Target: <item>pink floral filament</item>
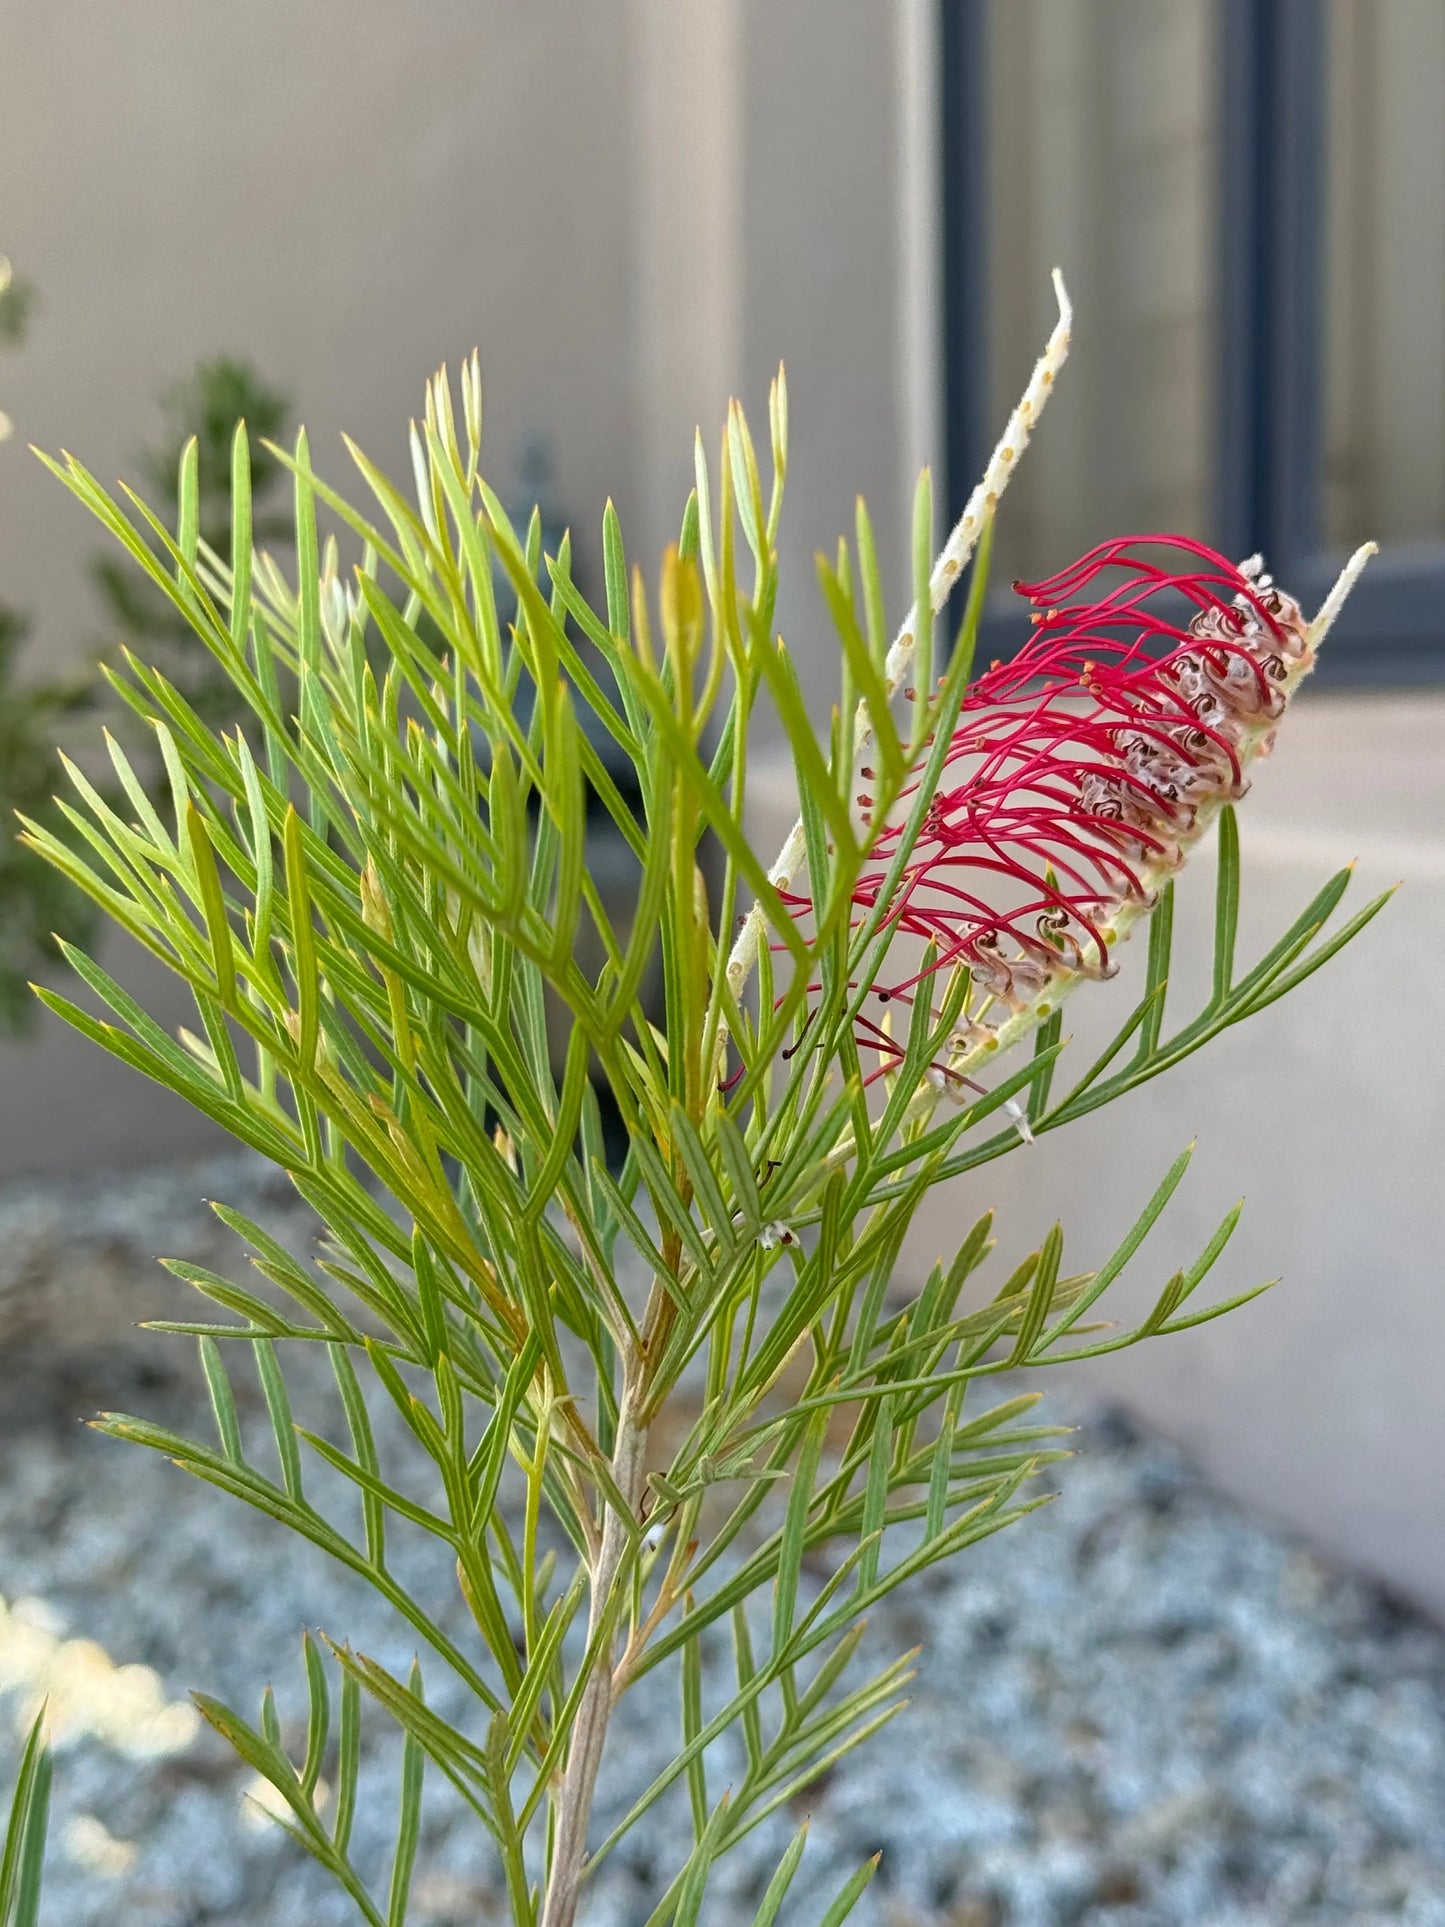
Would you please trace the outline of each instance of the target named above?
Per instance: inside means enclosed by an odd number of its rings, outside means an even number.
[[[879,926],[937,947],[928,966],[876,985],[877,998],[910,1000],[925,977],[964,965],[976,990],[1014,1012],[1034,1000],[1060,972],[1111,976],[1111,922],[1125,901],[1148,902],[1160,877],[1178,866],[1202,805],[1245,793],[1244,760],[1285,708],[1284,682],[1309,652],[1301,609],[1252,562],[1237,566],[1203,544],[1177,536],[1145,535],[1106,541],[1048,580],[1013,586],[1032,606],[1033,634],[1009,662],[996,662],[969,686],[951,741],[944,776]],[[884,827],[854,891],[855,926],[876,911],[902,833],[898,826]],[[858,1044],[879,1054],[878,1076],[901,1058],[903,1048],[871,1017],[858,1025]],[[807,895],[787,892],[784,900],[800,918],[812,909]],[[874,798],[858,798],[867,823]]]

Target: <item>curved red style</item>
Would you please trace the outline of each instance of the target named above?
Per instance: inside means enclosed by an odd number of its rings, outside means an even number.
[[[1203,544],[1179,536],[1145,535],[1112,539],[1045,581],[1013,586],[1032,606],[1033,635],[1011,660],[993,663],[967,690],[940,787],[888,906],[883,925],[937,947],[928,969],[877,986],[879,1000],[910,999],[924,976],[964,964],[977,990],[1014,1011],[1033,1001],[1060,971],[1110,976],[1111,920],[1125,901],[1147,901],[1160,877],[1178,865],[1202,804],[1244,794],[1243,750],[1259,753],[1285,703],[1284,683],[1308,655],[1308,633],[1300,607],[1265,575],[1257,558],[1238,566]],[[902,832],[885,827],[853,894],[860,914],[875,909]],[[857,1040],[891,1062],[902,1050],[879,1023],[864,1018]],[[811,907],[807,896],[786,899],[800,915]]]

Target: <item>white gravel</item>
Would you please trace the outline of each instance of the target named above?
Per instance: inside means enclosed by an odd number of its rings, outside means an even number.
[[[1061,1470],[1061,1501],[897,1597],[869,1634],[878,1652],[925,1648],[912,1708],[817,1790],[792,1927],[813,1927],[846,1871],[881,1847],[880,1873],[856,1918],[862,1927],[1268,1927],[1281,1923],[1445,1923],[1445,1637],[1216,1494],[1174,1453],[1113,1415],[1054,1398],[1054,1413],[1081,1425],[1080,1456]],[[404,1673],[415,1639],[367,1589],[265,1521],[148,1454],[87,1432],[74,1415],[101,1403],[198,1424],[193,1395],[165,1374],[171,1362],[192,1373],[184,1342],[156,1337],[90,1354],[78,1336],[12,1310],[59,1279],[65,1304],[99,1268],[110,1291],[153,1292],[153,1250],[236,1266],[197,1199],[214,1194],[273,1222],[302,1250],[308,1220],[253,1163],[233,1158],[210,1168],[0,1194],[0,1305],[12,1335],[0,1364],[0,1596],[0,1771],[13,1774],[17,1730],[41,1680],[62,1711],[44,1917],[47,1927],[351,1927],[351,1907],[274,1825],[246,1817],[249,1772],[183,1711],[191,1686],[230,1700],[254,1720],[261,1687],[272,1679],[289,1729],[302,1705],[299,1631],[319,1625]],[[432,1779],[411,1919],[415,1927],[504,1921],[492,1857],[443,1786]],[[667,1817],[628,1841],[597,1875],[585,1927],[641,1927],[679,1852]],[[623,1702],[602,1801],[615,1815],[668,1752],[677,1721],[671,1681],[660,1678]],[[382,1891],[395,1808],[396,1745],[381,1719],[370,1720],[356,1856]],[[704,1916],[710,1927],[744,1927],[797,1815],[761,1827],[727,1863]],[[456,1592],[444,1553],[410,1548],[408,1575],[438,1601]],[[425,1661],[429,1697],[453,1718],[466,1716],[439,1663]]]

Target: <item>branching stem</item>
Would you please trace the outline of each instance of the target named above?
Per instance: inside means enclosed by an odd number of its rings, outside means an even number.
[[[562,1783],[556,1804],[556,1834],[540,1927],[573,1927],[585,1866],[587,1832],[606,1733],[614,1700],[610,1638],[593,1657],[593,1670],[579,1706]],[[588,1646],[590,1651],[607,1621],[623,1557],[635,1529],[636,1512],[642,1495],[645,1466],[646,1429],[641,1417],[645,1396],[640,1373],[633,1373],[620,1402],[611,1469],[617,1488],[634,1516],[629,1522],[610,1506],[605,1513],[598,1552],[591,1571]]]

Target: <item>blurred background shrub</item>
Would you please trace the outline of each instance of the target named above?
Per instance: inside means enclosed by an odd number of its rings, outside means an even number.
[[[29,982],[58,956],[56,939],[84,944],[95,926],[93,912],[76,890],[21,845],[16,834],[17,811],[57,830],[64,820],[54,797],[58,778],[57,750],[77,747],[65,724],[83,714],[92,749],[101,723],[132,738],[125,710],[109,693],[100,669],[130,649],[164,673],[211,724],[222,727],[235,709],[229,688],[164,596],[109,554],[98,554],[91,563],[103,639],[90,662],[75,663],[73,649],[61,650],[40,630],[43,672],[22,676],[19,655],[35,621],[0,599],[0,1034],[21,1035],[33,1031],[38,1012]],[[174,520],[180,452],[193,435],[198,441],[202,539],[224,553],[229,538],[231,442],[237,421],[245,418],[252,432],[252,489],[258,542],[284,541],[289,519],[272,507],[281,467],[260,443],[285,431],[290,405],[243,360],[224,356],[201,363],[162,398],[163,432],[136,460],[137,481],[157,508]],[[0,345],[21,346],[36,301],[33,287],[7,273],[0,284]],[[140,766],[153,787],[162,781],[163,769],[150,743],[139,745]]]

